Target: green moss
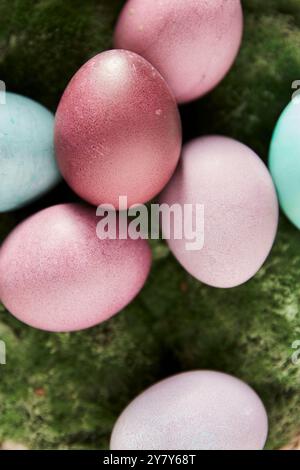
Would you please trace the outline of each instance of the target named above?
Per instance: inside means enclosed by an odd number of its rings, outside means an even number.
[[[7,345],[7,364],[1,366],[0,403],[0,441],[9,438],[21,441],[34,448],[97,448],[107,446],[107,439],[119,409],[125,405],[146,384],[150,385],[159,373],[160,361],[155,337],[149,334],[149,325],[145,309],[137,301],[122,314],[101,326],[88,331],[70,334],[54,334],[38,331],[21,324],[4,312],[1,314],[0,335]]]
[[[183,370],[205,368],[227,371],[247,381],[258,391],[267,406],[270,422],[269,448],[275,448],[286,442],[299,431],[300,409],[300,366],[292,364],[293,342],[300,339],[299,303],[300,299],[300,233],[283,218],[274,249],[267,263],[254,279],[245,285],[231,290],[216,290],[202,285],[190,277],[175,261],[164,244],[156,242],[152,243],[155,261],[149,281],[138,299],[120,314],[105,324],[87,331],[71,334],[50,334],[32,329],[18,322],[0,306],[0,338],[7,344],[7,364],[0,367],[0,440],[12,439],[37,449],[52,448],[106,448],[114,420],[125,405],[141,390],[163,377]],[[216,90],[203,99],[182,109],[186,139],[208,132],[227,134],[247,143],[266,158],[273,126],[281,110],[291,98],[291,82],[299,78],[300,62],[300,5],[298,0],[245,0],[246,26],[244,41],[239,57],[230,74]],[[92,55],[110,46],[112,27],[122,0],[64,0],[0,0],[0,78],[6,81],[8,89],[28,95],[55,109],[64,86],[79,66]],[[74,198],[62,184],[57,190],[30,207],[13,214],[0,214],[0,242],[18,220],[45,206]]]
[[[63,0],[1,0],[0,5],[0,76],[7,84],[8,89],[32,97],[55,110],[63,90],[74,73],[85,61],[97,53],[113,46],[111,42],[113,22],[124,0]]]

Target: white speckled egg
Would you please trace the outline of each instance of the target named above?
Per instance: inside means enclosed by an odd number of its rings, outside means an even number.
[[[259,450],[264,448],[268,431],[268,421],[265,409],[259,397],[247,384],[227,374],[210,371],[193,371],[175,375],[152,386],[131,402],[119,417],[113,429],[110,446],[111,450]]]

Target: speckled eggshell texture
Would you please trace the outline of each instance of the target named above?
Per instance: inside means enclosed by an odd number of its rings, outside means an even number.
[[[17,209],[29,203],[55,186],[61,178],[57,166],[54,154],[53,134],[54,128],[54,118],[53,114],[37,102],[23,96],[8,92],[1,94],[0,112],[0,212],[4,212]]]
[[[186,244],[190,241],[184,236],[180,239],[175,239],[173,223],[162,228],[164,233],[168,237],[167,227],[171,234],[168,241],[171,250],[183,267],[197,279],[211,286],[225,288],[233,287],[244,283],[257,273],[266,259],[272,247],[277,230],[278,220],[278,204],[275,189],[270,174],[261,159],[248,147],[232,139],[219,136],[210,136],[194,140],[184,147],[181,162],[174,176],[160,197],[160,202],[172,205],[177,202],[183,208],[185,204],[191,204],[193,209],[193,231],[196,226],[196,204],[202,206],[204,210],[204,242],[202,249],[192,250]],[[202,229],[201,219],[197,226]]]
[[[22,223],[8,236],[0,250],[0,299],[10,312],[24,323],[43,330],[64,332],[84,329],[102,322],[118,312],[130,302],[138,293],[146,280],[151,265],[151,252],[146,240],[99,239],[96,234],[96,226],[100,219],[96,217],[95,211],[91,208],[75,204],[63,204],[46,209],[34,215]]]
[[[118,419],[113,430],[110,446],[111,450],[262,450],[265,444],[268,431],[268,420],[263,404],[255,392],[245,383],[229,375],[211,371],[192,371],[173,376],[158,383],[148,389],[131,402]]]
[[[232,65],[240,47],[243,28],[243,16],[240,0],[232,0],[128,0],[121,13],[115,32],[115,47],[132,50],[143,56],[157,68],[165,78],[171,87],[179,103],[190,101],[203,95],[216,86],[224,77]]]
[[[119,208],[119,196],[127,196],[129,206],[150,200],[161,191],[172,175],[178,162],[181,148],[181,124],[176,102],[167,84],[158,72],[145,60],[136,54],[127,51],[113,50],[99,54],[86,63],[75,75],[69,84],[61,100],[56,114],[55,143],[58,163],[64,177],[73,190],[84,199],[95,205],[111,204]]]
[[[279,119],[272,138],[269,160],[270,171],[277,189],[281,208],[293,224],[300,230],[300,144],[299,140],[300,124],[300,97],[298,94],[289,105],[285,109]]]

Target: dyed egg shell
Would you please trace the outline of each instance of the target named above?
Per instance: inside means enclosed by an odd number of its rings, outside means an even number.
[[[109,204],[119,207],[119,196],[127,196],[128,206],[148,201],[160,192],[172,175],[178,162],[181,149],[181,124],[176,102],[163,78],[148,62],[136,54],[126,51],[113,50],[99,54],[86,63],[74,76],[63,95],[56,114],[55,141],[58,164],[64,177],[73,190],[83,198],[94,205]]]
[[[278,222],[278,204],[274,185],[267,169],[262,161],[251,149],[236,141],[225,137],[212,136],[197,139],[185,146],[180,164],[174,176],[160,197],[160,202],[170,206],[177,203],[181,205],[190,204],[193,210],[191,221],[195,235],[194,239],[204,243],[197,248],[188,246],[190,240],[185,236],[186,232],[182,229],[183,236],[179,239],[175,238],[174,224],[169,224],[168,219],[163,225],[163,232],[168,241],[171,250],[182,266],[197,279],[211,286],[226,288],[237,286],[245,282],[257,273],[269,254],[276,234]],[[205,217],[198,216],[196,229],[196,204],[203,208]],[[184,224],[180,219],[175,219],[175,224]],[[204,233],[204,237],[198,235],[200,230]],[[188,221],[188,211],[185,219]]]
[[[173,90],[178,102],[182,103],[198,98],[212,89],[221,81],[232,66],[240,46],[243,28],[243,15],[240,0],[216,0],[212,1],[202,0],[168,0],[153,2],[153,0],[129,0],[125,5],[119,18],[115,32],[115,47],[131,50],[143,56],[159,70]]]
[[[245,383],[229,375],[211,371],[193,371],[176,375],[162,381],[149,388],[130,403],[118,419],[113,430],[110,446],[111,450],[260,450],[265,446],[268,430],[268,421],[265,409],[261,401],[254,391]]]
[[[58,182],[60,178],[54,154],[53,134],[54,128],[54,116],[44,107],[31,99],[12,93],[7,92],[5,96],[6,104],[0,104],[0,173],[1,177],[0,194],[0,212],[10,211],[24,206],[54,187]]]
[[[300,106],[299,97],[293,100],[286,108],[282,114],[276,126],[273,136],[271,144],[269,160],[269,166],[278,194],[281,207],[285,214],[298,229],[300,229],[300,146],[299,142],[300,122]]]
[[[0,250],[0,297],[2,302],[11,313],[24,323],[43,330],[64,332],[84,329],[102,322],[118,312],[134,298],[143,286],[149,272],[151,261],[150,248],[145,240],[99,239],[96,234],[96,227],[98,220],[93,209],[75,204],[64,204],[45,209],[21,223],[6,239]]]

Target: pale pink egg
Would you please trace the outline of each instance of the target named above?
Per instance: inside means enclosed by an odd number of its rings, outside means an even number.
[[[169,223],[167,217],[163,230],[171,250],[182,266],[197,279],[211,286],[226,288],[237,286],[245,282],[257,273],[265,261],[272,247],[277,230],[278,220],[278,202],[274,186],[270,174],[261,159],[248,147],[232,139],[218,136],[212,136],[196,139],[184,147],[181,162],[174,176],[161,195],[160,202],[171,206],[177,203],[183,208],[186,204],[185,216]],[[182,237],[178,239],[175,230],[177,223],[182,227]],[[190,205],[192,212],[188,210]]]
[[[119,207],[119,196],[128,197],[128,206],[149,201],[161,191],[172,175],[178,162],[181,149],[181,124],[176,102],[166,82],[153,66],[140,56],[128,51],[113,50],[99,54],[83,65],[70,82],[63,95],[56,114],[55,127],[55,146],[58,165],[66,181],[79,196],[94,205],[109,204]]]
[[[175,375],[156,384],[149,388],[130,403],[117,420],[113,430],[110,446],[111,450],[262,450],[265,444],[268,431],[268,421],[265,409],[259,397],[247,384],[229,375],[211,371],[193,371]]]
[[[88,328],[106,320],[126,306],[140,291],[148,275],[151,262],[151,252],[146,240],[99,239],[96,234],[97,218],[92,208],[75,204],[64,204],[45,209],[21,223],[8,237],[3,244],[0,251],[0,298],[2,302],[11,313],[24,323],[43,330],[64,332]]]
[[[174,93],[178,102],[182,103],[198,98],[212,89],[222,80],[233,64],[240,46],[243,29],[243,15],[240,0],[165,0],[161,1],[145,0],[128,0],[121,13],[115,32],[115,47],[129,49],[143,56],[157,68],[168,82]]]

